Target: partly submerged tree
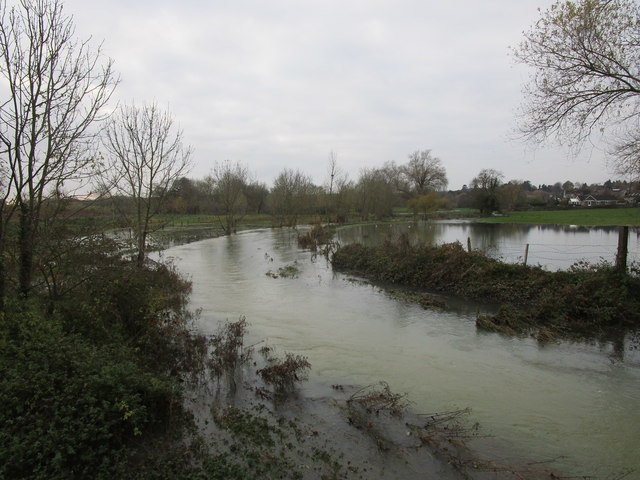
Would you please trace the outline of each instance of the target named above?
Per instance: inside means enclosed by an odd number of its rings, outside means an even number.
[[[151,221],[163,206],[173,183],[187,172],[190,166],[191,148],[183,145],[181,130],[175,126],[171,114],[162,110],[155,103],[144,107],[122,106],[110,120],[105,131],[103,143],[108,155],[100,180],[104,190],[108,192],[111,198],[129,200],[127,203],[118,202],[120,213],[134,231],[135,245],[137,253],[137,265],[142,266],[146,258],[147,238],[152,229]]]
[[[617,169],[626,173],[640,175],[640,5],[634,0],[557,0],[525,34],[524,41],[513,51],[517,60],[533,68],[534,73],[524,89],[525,101],[520,126],[521,132],[530,139],[540,141],[554,136],[580,147],[595,129],[613,129],[608,139]]]
[[[22,0],[10,8],[5,0],[0,1],[0,140],[1,205],[0,212],[0,299],[4,298],[6,234],[8,223],[16,211],[19,217],[18,236],[18,281],[20,294],[26,297],[32,286],[35,257],[44,204],[49,195],[59,193],[64,183],[81,177],[92,160],[88,152],[96,133],[92,126],[101,119],[100,112],[111,96],[118,81],[112,70],[112,61],[104,57],[100,48],[92,49],[88,40],[76,41],[72,17],[65,15],[61,0]]]

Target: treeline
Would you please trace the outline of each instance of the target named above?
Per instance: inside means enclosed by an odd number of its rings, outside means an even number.
[[[310,176],[298,170],[285,169],[275,178],[271,187],[264,183],[250,180],[248,167],[238,162],[234,163],[229,161],[217,163],[209,176],[199,180],[182,177],[175,180],[169,189],[163,211],[167,213],[184,214],[208,214],[219,215],[225,220],[221,223],[228,234],[233,232],[238,221],[247,214],[271,214],[277,226],[295,226],[302,215],[321,215],[329,221],[341,223],[353,215],[364,220],[385,218],[391,216],[395,207],[404,207],[423,196],[430,201],[416,204],[417,209],[430,210],[444,205],[436,193],[442,191],[447,187],[446,171],[439,159],[433,156],[429,150],[411,152],[406,163],[399,165],[394,162],[389,162],[380,168],[363,169],[357,181],[350,181],[348,175],[337,165],[337,155],[330,153],[326,181],[321,187],[314,184]]]
[[[407,163],[386,162],[382,167],[362,169],[356,181],[350,180],[345,172],[337,167],[335,154],[330,154],[326,181],[321,185],[314,184],[311,177],[298,170],[285,169],[275,178],[270,188],[265,182],[251,181],[248,167],[239,163],[226,162],[217,164],[212,173],[203,179],[177,178],[168,191],[163,213],[221,215],[224,219],[223,228],[231,234],[240,218],[250,214],[270,214],[276,226],[295,226],[301,216],[318,215],[329,221],[340,223],[354,217],[361,220],[378,220],[391,217],[395,208],[403,208],[419,217],[437,210],[460,208],[478,209],[481,213],[546,208],[567,207],[571,196],[594,195],[623,200],[629,193],[638,191],[638,183],[608,180],[601,185],[567,181],[550,185],[534,185],[529,181],[512,180],[504,183],[502,173],[491,169],[484,169],[460,190],[446,190],[447,182],[446,171],[441,161],[427,150],[410,153]]]
[[[491,169],[483,169],[468,185],[464,185],[460,191],[452,192],[447,192],[446,197],[451,205],[455,205],[460,208],[476,208],[485,213],[490,213],[494,211],[505,211],[552,208],[565,208],[580,205],[579,201],[573,201],[591,196],[595,199],[602,200],[602,204],[615,205],[635,206],[640,192],[640,183],[617,180],[608,180],[601,184],[587,184],[583,182],[566,181],[561,183],[533,185],[530,181],[516,180],[504,181],[504,176],[501,172]]]

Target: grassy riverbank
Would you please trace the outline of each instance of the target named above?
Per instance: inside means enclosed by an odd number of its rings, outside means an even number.
[[[515,223],[538,224],[573,225],[586,226],[640,226],[640,208],[575,208],[560,210],[548,210],[513,212],[509,212],[501,216],[496,216],[477,218],[475,221],[489,223]]]
[[[492,259],[477,251],[468,252],[458,243],[436,246],[411,246],[407,241],[395,243],[387,242],[377,247],[367,247],[357,244],[343,246],[336,251],[331,261],[335,269],[354,272],[379,281],[409,286],[428,291],[445,293],[485,301],[495,301],[501,305],[497,315],[478,315],[478,328],[514,335],[533,335],[542,341],[550,341],[556,338],[569,338],[602,339],[619,338],[623,332],[640,328],[640,279],[615,271],[610,265],[578,266],[568,271],[550,272],[538,267],[508,264]]]

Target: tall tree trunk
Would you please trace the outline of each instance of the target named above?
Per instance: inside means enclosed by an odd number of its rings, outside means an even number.
[[[145,259],[146,255],[146,238],[147,234],[145,230],[144,232],[139,232],[138,237],[138,246],[137,244],[138,250],[136,264],[140,268],[144,266]]]
[[[0,318],[5,311],[5,304],[6,284],[6,280],[5,275],[6,277],[5,263],[3,255],[4,253],[4,249],[0,249]]]
[[[621,226],[619,228],[618,247],[616,257],[615,269],[624,274],[627,270],[628,243],[629,231],[629,226]]]
[[[6,280],[7,271],[6,273],[5,252],[6,245],[5,242],[5,228],[4,230],[5,222],[4,224],[5,219],[2,214],[5,212],[0,212],[0,316],[5,310]]]
[[[28,207],[22,206],[20,210],[19,235],[18,238],[19,262],[19,272],[18,276],[19,284],[19,292],[22,298],[26,298],[29,296],[32,284],[34,256],[35,234],[33,212]]]

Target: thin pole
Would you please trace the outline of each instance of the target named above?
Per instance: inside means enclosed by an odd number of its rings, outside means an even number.
[[[629,226],[623,226],[619,228],[618,247],[616,257],[616,269],[621,272],[626,272],[627,265]]]

